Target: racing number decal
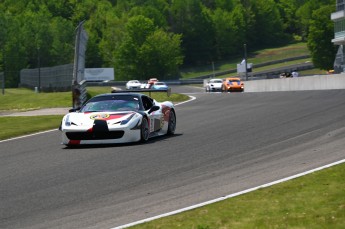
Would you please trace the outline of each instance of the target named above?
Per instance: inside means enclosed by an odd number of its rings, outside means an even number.
[[[163,113],[160,119],[160,129],[163,128],[164,124],[164,116]]]
[[[163,127],[164,123],[164,116],[160,116],[159,118],[157,117],[158,118],[151,117],[149,121],[150,121],[149,126],[150,132],[154,132],[159,130]]]
[[[154,120],[155,122],[154,118],[150,118],[149,122],[149,126],[150,132],[154,132],[154,125],[155,123]]]

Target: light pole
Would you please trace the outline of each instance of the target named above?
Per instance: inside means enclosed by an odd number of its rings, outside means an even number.
[[[215,78],[215,71],[214,62],[212,60],[212,66],[213,78]]]
[[[248,77],[247,62],[247,48],[245,43],[244,45],[244,53],[245,67],[245,75],[246,81],[248,81]]]
[[[3,67],[2,82],[2,95],[6,94],[5,93],[5,82],[6,66],[6,60],[5,53],[3,50]]]
[[[41,66],[40,61],[40,48],[38,45],[37,50],[37,56],[38,72],[38,91],[40,94],[41,88],[41,73],[40,69],[41,71],[40,66],[41,68],[40,64]]]

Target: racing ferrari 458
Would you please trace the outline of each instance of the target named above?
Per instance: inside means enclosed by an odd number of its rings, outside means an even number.
[[[145,94],[137,93],[127,93],[112,93],[97,95],[89,100],[79,109],[71,109],[69,113],[64,116],[60,127],[62,134],[62,144],[69,146],[84,144],[105,144],[135,142],[145,142],[151,137],[163,135],[170,135],[174,134],[176,126],[176,115],[174,106],[171,102],[167,101],[160,103]]]

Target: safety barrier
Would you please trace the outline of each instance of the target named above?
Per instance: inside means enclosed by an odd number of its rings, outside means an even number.
[[[322,90],[341,89],[345,89],[345,73],[340,74],[320,75],[293,78],[271,79],[266,80],[262,80],[244,81],[245,87],[245,92],[256,92],[279,91],[290,91],[313,90]]]

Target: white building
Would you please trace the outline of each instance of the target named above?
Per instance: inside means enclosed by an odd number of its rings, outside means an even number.
[[[334,39],[331,40],[334,44],[339,46],[337,54],[335,60],[334,64],[334,68],[335,72],[344,72],[345,70],[344,46],[345,44],[345,0],[336,0],[336,12],[335,12],[331,14],[331,18],[334,22]]]

